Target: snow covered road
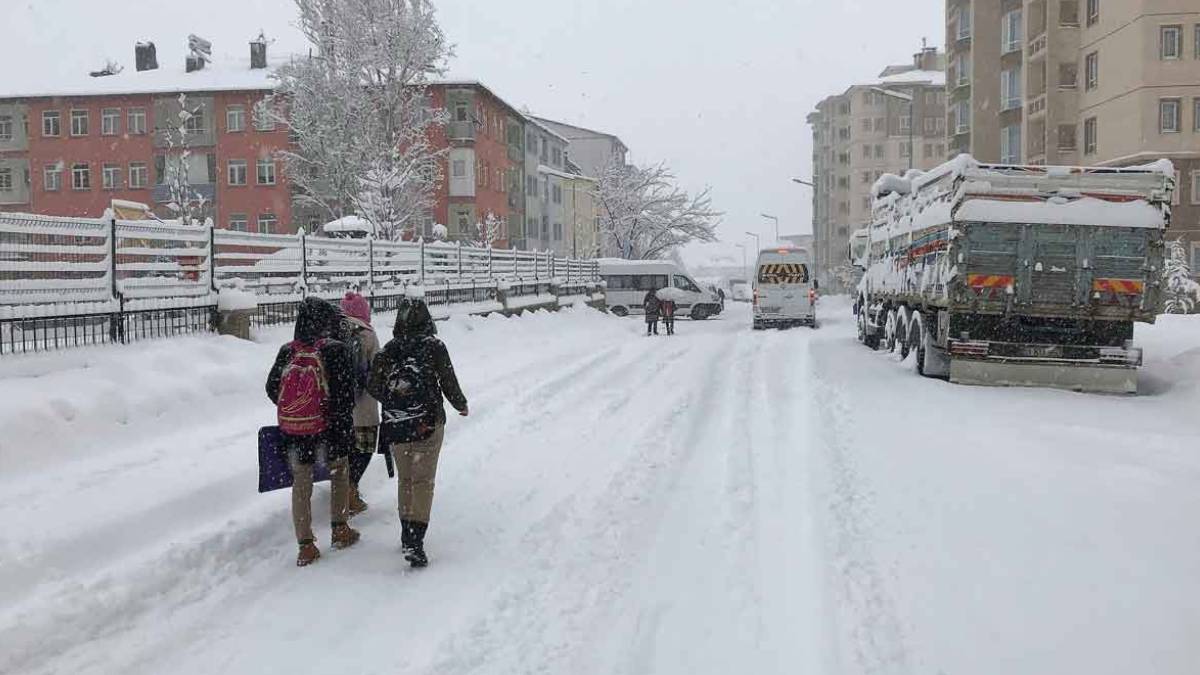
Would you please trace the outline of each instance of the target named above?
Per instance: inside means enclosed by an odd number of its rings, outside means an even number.
[[[855,343],[845,308],[832,301],[821,331],[751,332],[745,305],[709,323],[681,321],[676,338],[644,338],[641,324],[580,309],[516,319],[452,319],[442,329],[470,399],[473,416],[450,423],[429,539],[432,567],[410,573],[399,558],[394,488],[377,460],[363,484],[372,509],[355,520],[364,541],[297,571],[286,494],[255,494],[254,433],[273,413],[260,388],[283,330],[268,331],[260,344],[202,338],[0,361],[0,463],[0,516],[11,525],[0,534],[0,673],[784,673],[1191,673],[1200,656],[1200,537],[1194,524],[1200,505],[1200,430],[1192,424],[1200,387],[1200,322],[1178,319],[1147,332],[1146,396],[1134,399],[1023,390],[969,389],[918,378],[892,355],[867,353]]]

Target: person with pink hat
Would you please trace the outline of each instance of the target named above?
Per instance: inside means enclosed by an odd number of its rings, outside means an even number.
[[[360,494],[359,483],[376,451],[380,421],[379,403],[365,389],[372,362],[380,348],[379,340],[371,325],[371,308],[368,300],[356,292],[347,292],[340,305],[345,318],[344,330],[347,344],[353,357],[355,368],[356,399],[353,415],[354,420],[355,450],[350,456],[350,479],[351,485],[349,511],[351,516],[358,515],[369,507]]]

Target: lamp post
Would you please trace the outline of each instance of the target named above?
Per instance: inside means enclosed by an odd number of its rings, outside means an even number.
[[[748,280],[749,276],[747,265],[747,257],[746,246],[743,244],[735,244],[735,246],[741,249],[743,258],[743,272],[744,278]]]
[[[798,178],[792,177],[791,181],[798,184],[807,186],[815,190],[816,188],[815,183]]]
[[[755,233],[747,231],[745,234],[749,236],[754,238],[756,243],[756,251],[761,251],[761,245],[760,236]]]
[[[908,106],[909,128],[909,169],[914,169],[914,160],[915,148],[913,147],[914,141],[915,117],[915,95],[911,94],[907,94],[879,87],[871,87],[871,90],[887,97],[907,102]]]
[[[763,218],[774,221],[775,228],[776,242],[780,242],[779,227],[779,218],[775,216],[768,214],[762,213],[764,214],[760,214]]]

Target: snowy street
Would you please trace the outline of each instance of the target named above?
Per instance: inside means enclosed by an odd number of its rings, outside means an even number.
[[[316,519],[323,559],[310,569],[296,569],[287,491],[257,495],[255,433],[275,415],[261,389],[268,367],[291,328],[267,329],[252,343],[210,336],[0,359],[0,516],[8,525],[0,535],[0,673],[381,673],[824,673],[835,674],[1192,673],[1200,659],[1200,431],[1193,423],[1200,396],[1200,320],[1165,316],[1157,327],[1137,327],[1148,357],[1138,397],[1093,396],[1054,391],[968,388],[916,377],[912,362],[859,346],[843,299],[824,300],[821,330],[750,331],[749,305],[732,303],[726,315],[706,322],[680,321],[676,337],[646,338],[643,323],[580,308],[519,318],[453,318],[439,326],[471,404],[471,417],[450,419],[428,540],[431,567],[411,572],[399,555],[395,486],[377,456],[363,483],[370,510],[354,519],[363,541],[345,552],[328,549],[328,523]],[[317,489],[313,513],[327,513],[328,488]],[[390,316],[375,321],[381,336],[391,335]]]

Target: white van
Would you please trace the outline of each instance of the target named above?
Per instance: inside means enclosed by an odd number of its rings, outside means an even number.
[[[709,290],[705,290],[676,264],[668,261],[630,261],[618,259],[602,259],[598,261],[600,277],[606,282],[607,305],[613,314],[620,316],[643,313],[643,303],[647,291],[672,287],[682,292],[681,301],[677,303],[677,316],[688,316],[696,320],[703,320],[721,313],[722,308],[719,296]]]
[[[799,325],[817,326],[816,309],[819,284],[811,275],[809,254],[807,249],[785,247],[762,250],[758,257],[754,280],[753,329],[758,330],[771,326],[781,327]]]

